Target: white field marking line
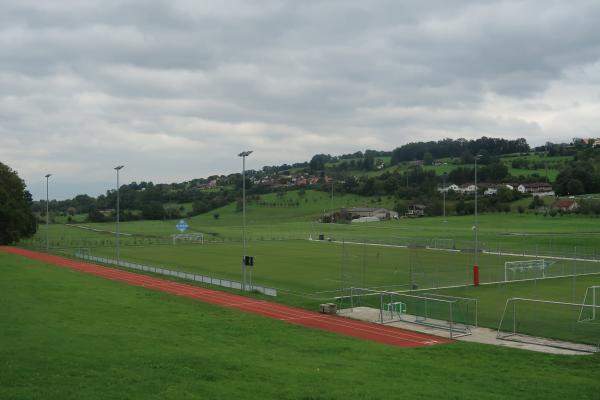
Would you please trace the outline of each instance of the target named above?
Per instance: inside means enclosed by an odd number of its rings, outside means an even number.
[[[72,224],[65,224],[66,226],[71,227],[82,229],[89,230],[100,233],[107,233],[116,234],[116,232],[105,230],[98,229],[84,226]],[[130,236],[132,236],[132,234],[119,232],[119,235]]]
[[[310,241],[316,242],[331,243],[342,244],[361,245],[374,246],[381,247],[402,248],[408,248],[408,246],[404,245],[392,245],[390,244],[372,243],[355,242],[351,241],[335,241],[322,240],[324,241],[318,240],[312,240]]]
[[[500,255],[521,257],[540,258],[547,258],[552,259],[572,261],[593,262],[600,263],[600,259],[593,259],[579,258],[555,256],[543,256],[531,254],[498,252],[483,250],[482,253],[492,255]],[[330,243],[343,244],[360,245],[384,247],[399,248],[407,248],[410,246],[404,245],[396,245],[377,243],[370,243],[347,241],[340,241],[314,240],[308,240],[310,241],[317,242]],[[447,249],[441,249],[435,248],[425,247],[426,250],[431,250],[453,252],[461,252],[461,250]]]
[[[436,248],[427,246],[426,248],[427,250],[438,251],[456,252],[461,252],[461,250],[453,249]]]
[[[479,284],[480,286],[489,285],[506,284],[519,282],[532,281],[538,280],[539,281],[562,278],[586,276],[596,275],[600,275],[600,272],[592,272],[592,273],[564,275],[557,276],[553,276],[541,278],[530,278],[514,280],[504,281],[486,282],[482,282]],[[398,294],[410,293],[414,292],[427,291],[433,291],[438,290],[459,288],[470,287],[475,286],[472,284],[464,284],[460,285],[456,285],[439,287],[435,287],[420,289],[401,291],[389,291],[387,292]]]
[[[512,256],[521,257],[537,258],[546,259],[544,258],[560,260],[574,261],[591,262],[600,263],[600,259],[572,258],[574,257],[550,256],[543,256],[531,254],[515,253],[496,252],[490,251],[482,251],[483,254],[498,255]]]

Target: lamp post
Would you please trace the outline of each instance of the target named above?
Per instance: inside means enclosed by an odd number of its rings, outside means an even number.
[[[446,190],[447,192],[446,181],[447,174],[448,173],[444,172],[443,177],[443,212],[444,222],[448,222],[446,220]]]
[[[475,286],[479,286],[479,274],[478,251],[479,253],[478,244],[478,232],[479,228],[478,221],[478,197],[477,174],[477,161],[482,156],[478,154],[474,158],[475,167],[474,171],[475,189],[475,223],[474,227],[475,247],[475,260],[473,270],[473,282]]]
[[[242,187],[243,200],[242,209],[243,213],[242,236],[243,253],[242,256],[242,275],[243,279],[242,284],[242,291],[246,291],[246,266],[245,262],[246,252],[246,205],[245,182],[245,161],[246,157],[250,155],[254,151],[250,150],[251,151],[244,151],[238,154],[239,157],[242,157],[243,162],[242,175],[242,181],[243,189]]]
[[[45,234],[46,244],[46,250],[48,253],[49,249],[49,238],[48,234],[49,226],[49,178],[52,174],[47,174],[45,175],[46,181],[46,230]]]
[[[334,183],[332,178],[331,185],[331,210],[330,223],[334,223]]]
[[[119,174],[121,169],[124,168],[124,165],[121,165],[114,168],[117,173],[117,188],[116,221],[116,252],[117,266],[120,265],[120,235],[119,231],[120,213],[120,194]]]

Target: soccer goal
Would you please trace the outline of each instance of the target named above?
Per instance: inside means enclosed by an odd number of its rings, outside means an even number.
[[[585,322],[600,323],[600,286],[592,286],[587,288],[582,305],[580,312],[578,322]]]
[[[509,298],[506,302],[497,333],[497,338],[531,344],[587,352],[597,352],[600,348],[600,324],[588,323],[582,323],[586,316],[598,315],[600,307],[596,305],[571,303],[565,302],[523,298]]]
[[[546,270],[556,262],[543,259],[533,259],[535,260],[513,261],[509,261],[505,262],[504,275],[505,281],[511,281],[524,279],[545,278],[546,276]]]
[[[449,239],[435,238],[430,241],[428,248],[432,249],[447,250],[456,250],[456,246],[455,241],[454,239]]]
[[[178,234],[172,235],[173,245],[174,245],[178,242],[191,243],[200,244],[204,244],[204,237],[203,233],[187,233],[185,234]]]
[[[351,313],[353,318],[384,324],[402,320],[402,316],[406,311],[406,304],[402,302],[394,292],[354,287],[342,289],[342,295],[335,298],[339,314],[346,314]]]
[[[407,322],[447,331],[450,338],[454,338],[471,334],[471,327],[477,325],[477,299],[448,296],[428,293],[419,295],[402,292],[393,292],[353,287],[344,289],[344,295],[335,298],[339,314],[358,319],[385,324],[395,322]]]

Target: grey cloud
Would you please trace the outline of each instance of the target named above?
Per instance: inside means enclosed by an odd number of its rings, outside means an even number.
[[[127,160],[131,180],[176,180],[237,170],[236,150],[250,146],[256,150],[252,161],[260,165],[304,160],[317,152],[341,153],[366,147],[391,149],[409,140],[482,135],[525,136],[540,143],[550,138],[569,139],[575,131],[591,135],[600,121],[588,111],[600,100],[592,95],[600,88],[600,27],[600,4],[593,1],[424,1],[420,2],[376,1],[214,1],[52,1],[0,1],[0,157],[34,183],[42,170],[56,169],[72,182],[61,196],[72,196],[73,187],[100,187],[110,180],[110,167],[106,178],[106,165]],[[576,124],[569,130],[565,121]]]

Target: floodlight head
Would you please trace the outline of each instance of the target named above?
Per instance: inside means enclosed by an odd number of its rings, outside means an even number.
[[[46,173],[45,178],[48,178],[53,175],[51,174],[47,174]]]
[[[253,151],[251,150],[249,151],[245,151],[238,154],[238,156],[242,157],[246,157],[250,155]]]
[[[122,169],[123,167],[124,169],[124,165],[121,165],[114,168],[114,169],[118,171]]]

